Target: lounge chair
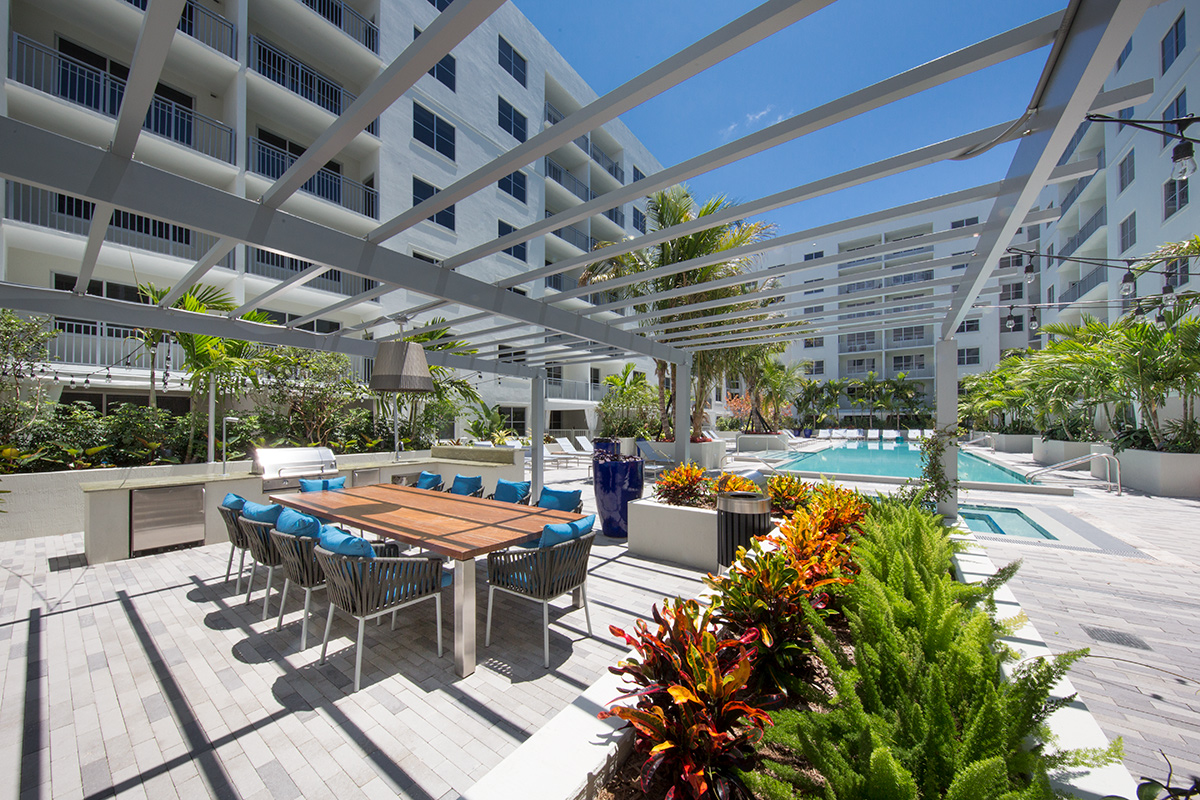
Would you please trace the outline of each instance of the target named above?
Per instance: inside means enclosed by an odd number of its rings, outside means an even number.
[[[890,429],[881,431],[881,435],[883,440],[889,441],[893,442],[899,440],[901,436],[898,430],[892,430]]]
[[[478,440],[472,441],[472,446],[477,447],[495,447],[494,443],[490,441]]]
[[[871,429],[866,432],[866,437],[867,441],[876,442],[881,441],[881,431],[875,429]]]
[[[555,441],[564,453],[578,460],[586,460],[590,466],[591,458],[590,454],[576,449],[570,440],[565,437],[555,437]]]
[[[593,443],[585,436],[576,435],[574,438],[579,445],[581,451],[589,457],[593,455],[595,451]]]
[[[675,463],[674,459],[667,456],[656,449],[649,441],[643,440],[637,440],[637,445],[638,451],[645,461],[645,469],[649,470],[655,473],[661,469],[673,467]]]
[[[576,460],[568,454],[562,453],[555,453],[550,450],[548,445],[542,444],[544,464],[553,464],[559,466],[563,466]]]
[[[822,429],[817,432],[816,438],[820,440],[828,440],[832,439],[832,430],[828,429]]]

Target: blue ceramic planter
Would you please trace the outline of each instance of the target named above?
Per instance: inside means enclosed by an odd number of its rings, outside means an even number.
[[[625,538],[628,534],[628,503],[642,497],[644,482],[643,473],[644,459],[616,461],[594,461],[594,488],[598,513],[604,535],[616,538]]]
[[[598,440],[593,442],[593,447],[596,452],[602,452],[614,455],[619,452],[620,444],[619,442],[611,441],[600,441]]]

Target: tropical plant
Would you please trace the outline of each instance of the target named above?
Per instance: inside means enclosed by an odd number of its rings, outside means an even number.
[[[798,381],[793,401],[804,427],[816,429],[820,427],[826,420],[828,416],[828,406],[826,389],[822,383],[814,379],[801,377]]]
[[[771,499],[773,516],[780,516],[789,515],[796,510],[806,504],[812,492],[812,486],[796,477],[785,472],[769,476],[767,482],[768,493]]]
[[[732,492],[758,492],[759,488],[758,484],[748,478],[731,473],[723,472],[717,477],[713,483],[713,491],[717,493]]]
[[[655,498],[670,505],[697,507],[707,507],[712,501],[712,481],[706,477],[704,469],[695,463],[686,463],[661,473],[654,487]]]
[[[7,309],[0,309],[0,443],[11,442],[22,434],[39,416],[44,393],[41,381],[34,378],[34,367],[48,359],[47,343],[58,334],[50,325],[50,319],[43,317],[23,317]]]
[[[347,409],[368,399],[369,395],[364,386],[353,377],[349,358],[341,353],[321,352],[289,347],[277,347],[266,351],[260,377],[267,397],[288,418],[288,436],[300,443],[328,445]]]
[[[517,433],[507,426],[499,404],[490,407],[479,401],[471,410],[475,417],[468,424],[466,429],[468,434],[477,441],[488,441],[494,444],[503,444],[507,439],[516,437]]]
[[[606,376],[604,382],[607,388],[604,396],[597,406],[603,436],[628,437],[636,436],[643,427],[654,424],[657,419],[654,396],[644,374],[636,371],[634,363],[628,362],[620,374]]]

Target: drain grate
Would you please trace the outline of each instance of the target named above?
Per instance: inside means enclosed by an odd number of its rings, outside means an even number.
[[[58,572],[87,566],[86,554],[78,553],[64,556],[53,556],[48,559],[49,572]]]
[[[1141,638],[1131,634],[1104,628],[1083,626],[1083,629],[1093,640],[1133,648],[1149,651],[1153,649]]]

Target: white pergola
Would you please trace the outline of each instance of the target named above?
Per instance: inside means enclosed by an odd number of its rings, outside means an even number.
[[[0,282],[0,307],[372,357],[379,343],[353,335],[394,321],[381,316],[327,335],[299,329],[312,319],[400,289],[428,299],[405,312],[420,321],[453,306],[469,309],[448,324],[484,323],[490,327],[470,332],[475,353],[430,351],[429,361],[447,367],[531,378],[534,440],[540,440],[544,427],[545,367],[629,354],[650,357],[678,365],[676,429],[689,429],[690,366],[693,352],[826,333],[844,333],[908,321],[940,326],[935,359],[938,428],[957,420],[957,363],[953,334],[990,279],[1019,226],[1051,221],[1054,211],[1030,211],[1044,185],[1086,177],[1099,168],[1095,160],[1055,166],[1085,114],[1110,112],[1146,99],[1153,89],[1149,81],[1101,93],[1103,81],[1152,0],[1072,0],[1066,8],[860,89],[434,264],[388,249],[387,240],[627,111],[830,4],[834,0],[769,0],[446,187],[360,238],[283,211],[280,205],[502,4],[502,0],[456,0],[408,47],[258,200],[246,199],[139,162],[133,155],[185,0],[150,0],[130,69],[128,85],[111,144],[106,150],[9,118],[0,119],[0,177],[80,197],[97,204],[73,292]],[[947,139],[729,208],[714,216],[657,231],[488,284],[455,270],[584,218],[1048,45],[1047,61],[1026,110],[1009,122]],[[1010,140],[1019,142],[1006,175],[998,181],[807,230],[786,233],[766,242],[535,300],[507,289],[694,232],[947,160],[969,158]],[[683,323],[659,319],[653,312],[599,315],[695,294],[689,287],[571,310],[561,304],[570,299],[838,233],[990,197],[995,200],[989,217],[979,224],[752,272],[705,286],[754,286],[754,299],[774,301],[769,307],[729,312],[730,299],[673,306],[671,314],[709,311],[702,334],[682,332]],[[155,307],[85,294],[112,212],[115,208],[212,234],[218,241]],[[848,284],[855,279],[794,280],[822,266],[957,239],[972,241],[965,273],[921,285],[935,291],[908,309],[885,303],[870,306],[883,317],[845,319],[845,311],[803,314],[802,290]],[[270,288],[227,315],[198,315],[170,306],[239,243],[311,261],[313,266]],[[283,325],[254,324],[237,318],[332,268],[378,282],[379,287]],[[523,363],[497,360],[500,345],[527,341]],[[533,447],[533,481],[542,483],[541,449]],[[676,435],[675,456],[687,460],[688,436]],[[947,475],[957,476],[956,451],[948,448]],[[873,278],[914,269],[908,265],[872,273]]]

